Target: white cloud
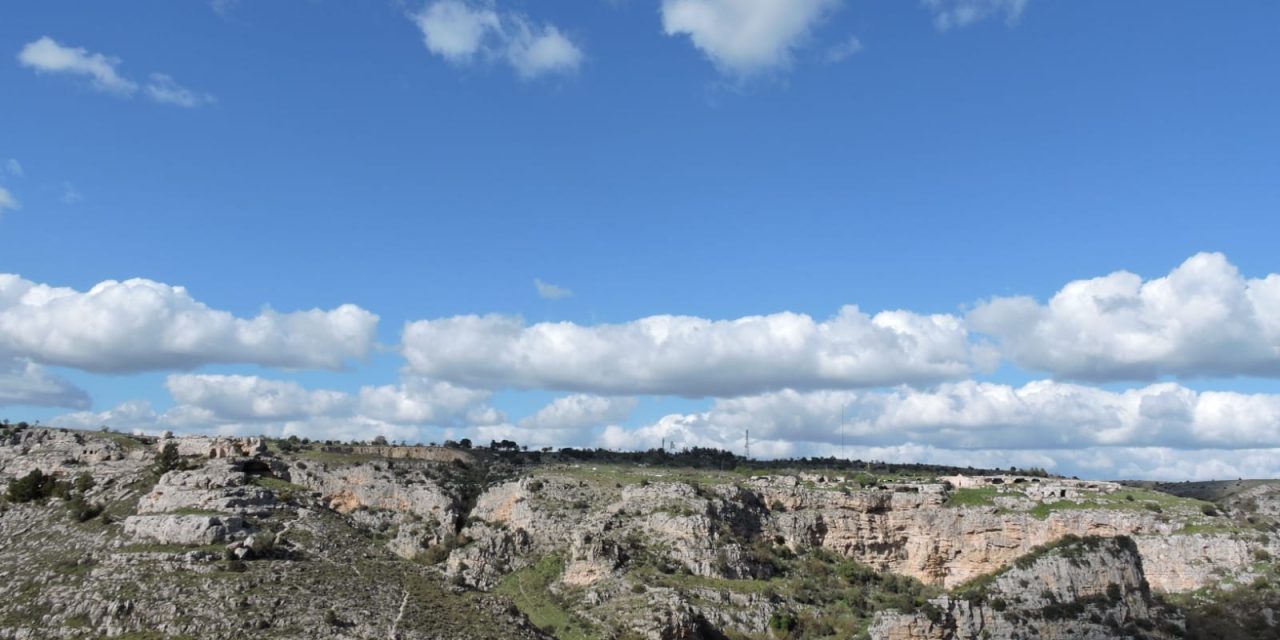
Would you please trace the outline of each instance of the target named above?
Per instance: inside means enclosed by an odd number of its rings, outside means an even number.
[[[864,46],[858,37],[853,36],[848,39],[833,46],[828,49],[827,56],[828,61],[833,63],[842,61],[862,51]]]
[[[1040,466],[1060,473],[1090,477],[1188,479],[1272,477],[1280,473],[1280,395],[1198,392],[1177,385],[1163,384],[1119,392],[1046,381],[1033,382],[1018,388],[967,381],[928,391],[899,389],[888,392],[779,392],[750,397],[718,400],[707,412],[669,415],[637,429],[609,426],[602,430],[593,445],[621,449],[646,449],[665,443],[671,448],[702,446],[742,452],[744,431],[750,429],[753,457],[842,456],[853,459],[927,463],[991,468]],[[844,443],[841,447],[840,411],[847,410]]]
[[[357,395],[335,390],[310,390],[293,381],[261,378],[257,376],[176,374],[168,376],[165,384],[177,405],[161,418],[178,426],[207,428],[227,423],[289,422],[301,425],[314,418],[332,424],[345,418],[369,424],[376,423],[407,426],[464,426],[477,423],[488,424],[505,420],[505,416],[486,405],[492,393],[414,377],[406,378],[400,385],[364,386]]]
[[[454,0],[444,0],[430,5],[413,17],[422,32],[428,50],[454,63],[470,62],[484,49],[485,40],[500,29],[500,20],[497,12],[489,8],[473,7],[463,2]]]
[[[45,363],[101,372],[120,372],[195,367],[203,364],[239,362],[290,368],[339,368],[350,359],[366,357],[374,343],[378,316],[351,304],[326,311],[317,309],[287,313],[268,310],[251,319],[237,318],[228,312],[212,309],[192,297],[185,289],[145,279],[101,282],[86,292],[34,283],[12,274],[0,274],[0,351]]]
[[[601,426],[626,419],[635,409],[637,402],[635,398],[625,397],[607,397],[577,394],[558,398],[532,415],[520,421],[519,425],[522,429],[571,431]]]
[[[805,42],[814,28],[829,13],[840,5],[840,0],[662,0],[661,13],[664,32],[669,36],[687,35],[695,47],[702,51],[723,73],[743,77],[763,71],[785,68],[790,62],[794,51]]]
[[[552,24],[536,24],[521,14],[498,11],[490,1],[438,0],[411,17],[421,31],[428,50],[454,64],[506,62],[521,78],[530,79],[545,75],[575,72],[584,59],[582,49]]]
[[[571,297],[574,293],[569,289],[545,282],[540,279],[535,279],[534,282],[538,295],[544,299],[555,300]]]
[[[503,316],[462,316],[408,323],[403,334],[403,349],[411,370],[419,374],[471,387],[537,388],[612,394],[658,394],[731,396],[782,388],[866,387],[957,378],[968,374],[980,352],[973,351],[961,320],[951,315],[921,315],[900,311],[881,312],[872,317],[849,305],[828,321],[816,322],[806,314],[784,313],[719,321],[683,316],[654,316],[622,324],[585,326],[566,322],[526,325],[518,318]]]
[[[42,73],[58,73],[88,77],[91,81],[91,86],[97,90],[127,98],[135,94],[139,84],[119,73],[117,67],[121,64],[121,59],[90,52],[83,48],[64,46],[46,36],[24,46],[18,57],[21,64]],[[158,103],[191,108],[214,102],[214,97],[210,94],[193,91],[178,84],[171,76],[161,73],[152,73],[143,88],[147,97]]]
[[[120,431],[130,431],[137,430],[152,432],[163,430],[158,423],[158,415],[147,401],[129,401],[119,405],[112,409],[100,412],[82,411],[56,417],[49,421],[55,427],[83,429],[96,429],[102,426],[107,426]]]
[[[350,415],[353,403],[349,394],[326,390],[308,391],[296,382],[266,379],[255,376],[221,375],[169,375],[165,385],[176,402],[207,410],[220,419],[236,421],[269,420],[291,420],[314,416]]]
[[[170,75],[159,73],[152,73],[145,87],[146,94],[155,102],[189,108],[193,108],[212,103],[216,100],[212,94],[193,91],[180,85]]]
[[[0,185],[0,216],[7,210],[16,210],[21,208],[19,201],[6,189]]]
[[[60,377],[49,373],[41,366],[28,360],[20,359],[0,360],[0,406],[9,405],[21,405],[63,407],[78,409],[87,409],[91,403],[86,392]]]
[[[841,413],[845,412],[844,441],[862,446],[895,446],[903,444],[923,444],[952,449],[1067,449],[1096,446],[1140,446],[1236,448],[1280,447],[1280,395],[1209,391],[1199,392],[1169,382],[1120,392],[1044,380],[1016,387],[971,381],[943,384],[927,391],[903,387],[889,391],[823,391],[804,393],[787,390],[752,396],[716,400],[709,412],[665,418],[713,440],[733,444],[747,428],[762,439],[776,438],[798,443],[839,443]]]
[[[1260,279],[1245,279],[1221,253],[1202,253],[1190,258],[1166,276],[1144,282],[1139,275],[1122,271],[1098,278],[1070,282],[1044,306],[1029,297],[996,298],[975,308],[967,318],[971,329],[996,336],[1006,357],[1025,368],[1047,371],[1059,377],[1093,380],[1153,379],[1163,375],[1193,376],[1280,375],[1280,275],[1272,274]]]
[[[421,378],[411,377],[402,381],[401,385],[368,386],[362,388],[359,394],[359,412],[374,419],[397,424],[432,424],[436,425],[479,422],[488,423],[505,420],[505,416],[494,413],[492,409],[485,406],[492,394],[488,391],[455,386],[446,382],[433,381]]]
[[[1003,15],[1006,24],[1012,26],[1018,22],[1026,7],[1028,0],[922,0],[922,4],[933,14],[935,27],[942,31],[965,27],[992,17]]]
[[[18,177],[25,177],[25,172],[18,160],[11,158],[6,160],[4,167],[4,171],[13,176]]]
[[[138,87],[136,83],[119,75],[116,68],[120,64],[120,59],[89,52],[83,48],[63,46],[47,36],[24,45],[18,57],[21,64],[42,73],[61,73],[88,77],[95,89],[127,97],[133,94]]]

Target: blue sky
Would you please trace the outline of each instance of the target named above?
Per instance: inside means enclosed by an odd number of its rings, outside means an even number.
[[[139,340],[101,357],[150,362],[121,367],[55,354],[55,324],[2,329],[25,335],[0,341],[0,356],[12,356],[10,387],[66,391],[7,399],[9,416],[70,423],[115,420],[124,428],[325,433],[429,440],[449,435],[511,435],[523,441],[646,447],[658,432],[692,443],[733,443],[730,424],[773,419],[744,409],[717,423],[716,409],[774,392],[855,394],[808,403],[859,402],[874,407],[902,392],[956,397],[952,384],[1055,382],[1119,395],[1164,382],[1184,392],[1236,392],[1249,407],[1274,401],[1280,344],[1269,328],[1275,310],[1244,293],[1256,315],[1233,344],[1179,342],[1157,357],[1144,351],[1095,377],[1029,348],[1016,355],[1008,323],[997,338],[966,325],[964,343],[996,342],[1003,354],[957,373],[909,368],[869,381],[850,374],[815,383],[802,365],[710,396],[668,392],[700,385],[717,370],[661,362],[605,386],[557,373],[554,361],[524,376],[478,372],[468,363],[406,365],[401,336],[406,323],[488,313],[590,329],[666,314],[721,321],[790,311],[822,324],[853,304],[869,316],[895,310],[960,318],[993,298],[1026,295],[1044,304],[1068,283],[1122,270],[1159,280],[1202,251],[1222,254],[1207,270],[1238,273],[1240,288],[1277,271],[1280,156],[1279,6],[1258,1],[1224,8],[1189,2],[686,0],[555,3],[437,0],[429,2],[12,3],[0,12],[0,156],[0,183],[13,205],[0,204],[0,269],[28,282],[86,292],[102,281],[138,278],[186,289],[197,302],[240,318],[353,305],[379,317],[369,342],[357,340],[337,371],[255,354],[172,358],[174,349],[114,330],[84,340]],[[1011,418],[964,427],[985,434],[966,447],[943,447],[955,425],[923,414],[906,427],[866,427],[868,455],[1045,463],[1083,474],[1192,476],[1280,472],[1263,463],[1280,443],[1275,414],[1263,413],[1249,434],[1078,439],[1076,430],[1161,430],[1166,423],[1132,424],[1112,415],[1061,429],[1040,415],[1017,429],[1072,434],[1054,442],[1009,436]],[[410,377],[490,393],[481,401],[387,420],[354,408],[232,411],[225,391],[174,400],[170,376],[194,376],[209,385],[256,379],[296,385],[285,391],[241,385],[244,394],[313,393],[400,384],[403,402],[433,403],[402,388]],[[819,419],[792,407],[759,450],[780,455],[826,452]],[[550,402],[564,424],[520,422]],[[127,316],[78,309],[78,328]],[[559,300],[539,297],[535,278],[573,291]],[[147,401],[153,414],[103,414],[131,401]],[[1053,333],[1087,342],[1106,322]],[[494,339],[487,332],[430,334],[433,340]],[[1157,447],[1169,464],[1142,467],[1143,447]],[[1154,303],[1144,325],[1156,335],[1166,307]],[[1079,460],[1112,454],[1113,465],[1092,470]],[[504,342],[493,354],[537,360]],[[175,407],[202,410],[202,420],[165,413]],[[503,416],[466,417],[480,406]]]

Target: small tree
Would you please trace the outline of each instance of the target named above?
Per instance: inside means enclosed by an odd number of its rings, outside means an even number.
[[[373,439],[372,444],[379,446],[387,446],[388,442],[386,437],[382,435],[378,435]]]
[[[156,475],[161,475],[177,468],[180,461],[176,444],[169,442],[164,445],[153,466],[153,470]]]
[[[81,472],[76,478],[74,484],[75,489],[82,494],[86,493],[95,486],[95,482],[92,476],[87,472]]]

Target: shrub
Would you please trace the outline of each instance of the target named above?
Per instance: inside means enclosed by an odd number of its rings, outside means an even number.
[[[23,503],[47,498],[54,493],[54,477],[44,474],[38,467],[26,475],[10,483],[7,489],[7,496],[10,502]]]
[[[1210,504],[1206,504],[1201,507],[1202,512],[1205,516],[1214,517],[1220,514],[1219,513],[1215,506]]]
[[[71,514],[74,519],[79,522],[85,522],[94,518],[101,514],[103,510],[102,505],[85,501],[80,495],[75,495],[68,503]]]
[[[770,620],[770,628],[776,631],[784,631],[788,632],[795,629],[798,621],[794,614],[787,612],[774,613]]]
[[[770,511],[781,512],[786,512],[787,510],[784,504],[780,500],[776,499],[769,505]]]
[[[95,486],[95,482],[91,474],[87,472],[81,472],[76,478],[74,482],[74,488],[82,494],[87,492]]]

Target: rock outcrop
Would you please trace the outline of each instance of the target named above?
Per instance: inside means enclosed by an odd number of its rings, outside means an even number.
[[[131,516],[124,521],[124,534],[166,545],[210,545],[227,541],[243,530],[243,522],[239,517],[233,516],[159,514]]]
[[[921,611],[910,613],[893,612],[880,614],[869,630],[872,640],[1012,640],[1031,637],[1108,640],[1119,637],[1180,638],[1185,630],[1179,613],[1155,603],[1149,592],[1137,547],[1128,537],[1078,539],[1023,559],[1018,565],[995,578],[990,584],[974,588],[966,597],[943,597],[931,600]]]
[[[1280,494],[1270,485],[1243,485],[1220,505],[1119,484],[1011,475],[938,477],[809,471],[749,475],[727,471],[513,461],[521,455],[413,447],[325,448],[308,444],[190,438],[157,439],[66,430],[0,428],[0,479],[10,482],[36,468],[52,476],[56,490],[0,510],[0,638],[115,636],[147,630],[165,636],[367,638],[546,638],[521,612],[562,636],[663,640],[743,636],[846,637],[867,631],[883,640],[1176,637],[1183,623],[1179,611],[1160,603],[1161,594],[1185,594],[1178,603],[1196,602],[1212,593],[1265,594],[1280,578],[1272,559],[1280,553],[1277,523],[1268,510]],[[157,458],[169,442],[185,453],[178,461]],[[1275,630],[1265,606],[1251,626]],[[1241,597],[1231,611],[1247,610],[1255,600]]]

